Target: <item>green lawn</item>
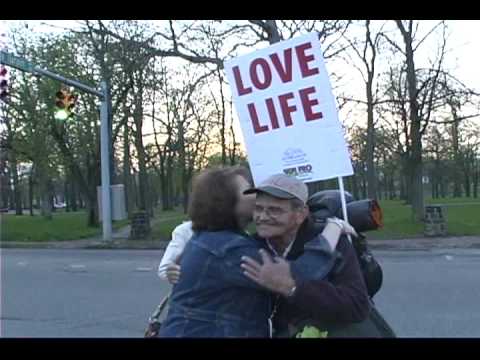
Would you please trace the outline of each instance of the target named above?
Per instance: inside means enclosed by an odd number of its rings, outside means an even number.
[[[52,220],[47,220],[39,215],[33,216],[27,215],[18,216],[10,214],[1,214],[1,241],[54,241],[73,240],[95,236],[101,234],[101,227],[95,228],[87,227],[86,222],[86,212],[81,211],[77,212],[57,212],[53,214]],[[112,227],[117,228],[128,224],[128,220],[114,222]]]
[[[425,201],[426,204],[454,204],[475,203],[479,203],[480,205],[480,198],[467,198],[463,197],[461,198],[440,198],[434,199],[430,198],[426,198]]]
[[[152,231],[151,235],[152,239],[157,240],[170,240],[173,229],[183,221],[187,219],[187,215],[183,213],[183,210],[177,209],[179,210],[167,211],[163,211],[158,214],[152,222]]]
[[[425,204],[437,204],[446,205],[444,209],[444,215],[447,219],[447,229],[448,235],[480,235],[480,199],[462,198],[426,199]],[[417,223],[412,221],[410,206],[404,205],[403,201],[395,201],[385,200],[379,202],[384,214],[384,228],[380,230],[368,232],[367,236],[372,239],[395,239],[409,237],[423,237],[424,223]]]
[[[101,234],[101,228],[90,228],[86,226],[86,212],[67,213],[60,212],[54,213],[52,221],[46,220],[39,215],[32,217],[28,215],[19,216],[1,214],[1,241],[47,241],[80,239]],[[480,235],[480,199],[458,198],[454,199],[426,199],[426,204],[446,204],[445,215],[447,219],[447,230],[449,235]],[[380,204],[384,212],[384,228],[380,230],[366,233],[369,239],[396,239],[408,237],[422,237],[424,226],[420,223],[414,223],[411,218],[410,206],[404,205],[402,201],[395,201],[383,200]],[[178,209],[173,211],[166,211],[158,212],[152,220],[152,240],[170,240],[171,233],[175,227],[188,217],[182,211]],[[128,220],[113,223],[114,229],[128,224]],[[249,230],[255,231],[252,225]]]
[[[447,220],[447,227],[448,235],[480,235],[480,199],[466,198],[432,199],[427,198],[425,204],[445,204],[454,206],[448,206],[444,209]],[[380,204],[384,212],[384,229],[369,232],[365,234],[371,239],[395,239],[417,237],[423,237],[424,224],[412,222],[410,206],[404,205],[403,201],[397,201],[383,200]],[[181,211],[164,213],[165,216],[180,216],[180,219],[174,219],[156,223],[152,228],[154,239],[169,239],[172,231],[183,220],[187,218]],[[254,226],[250,226],[249,231],[254,231]],[[466,203],[473,203],[468,205],[462,205]]]

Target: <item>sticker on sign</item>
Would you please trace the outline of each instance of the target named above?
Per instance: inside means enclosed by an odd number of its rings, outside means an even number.
[[[239,117],[242,130],[255,183],[259,183],[267,177],[275,173],[286,173],[297,177],[305,182],[309,182],[353,174],[349,153],[338,117],[336,106],[317,34],[313,33],[274,44],[268,47],[230,60],[225,63],[225,69],[232,91],[234,101]]]

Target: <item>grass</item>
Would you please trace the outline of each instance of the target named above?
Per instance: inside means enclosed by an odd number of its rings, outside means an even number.
[[[183,221],[187,219],[187,215],[183,213],[183,210],[177,209],[178,210],[167,211],[163,211],[159,213],[151,223],[152,231],[151,235],[152,239],[157,240],[168,240],[171,238],[171,234],[175,227],[179,225]]]
[[[184,211],[170,211],[168,212],[163,212],[156,220],[152,225],[152,239],[158,240],[162,240],[166,241],[171,239],[171,234],[175,227],[182,223],[183,221],[187,220],[187,215],[182,213]],[[255,226],[253,223],[248,226],[247,230],[251,233],[255,233]],[[163,218],[167,218],[166,220],[162,220]]]
[[[426,204],[459,204],[476,203],[480,204],[480,198],[469,198],[461,197],[459,198],[437,198],[439,199],[426,198],[425,201]]]
[[[384,229],[369,232],[366,234],[369,239],[394,239],[423,237],[424,224],[412,221],[411,209],[409,205],[405,205],[403,201],[395,200],[385,200],[379,201],[384,213]],[[444,209],[447,220],[447,227],[448,235],[454,236],[469,235],[480,235],[480,199],[466,198],[431,199],[427,198],[425,204],[441,204],[448,205]],[[181,211],[164,212],[159,218],[163,217],[178,216],[178,218],[155,223],[152,227],[153,238],[166,240],[170,239],[171,233],[176,226],[187,218]],[[255,227],[251,224],[249,231],[254,233]]]
[[[87,226],[87,213],[82,211],[77,212],[59,212],[53,213],[52,220],[48,220],[39,215],[33,216],[26,215],[18,216],[11,214],[1,214],[1,241],[18,241],[22,242],[39,241],[62,241],[86,238],[100,235],[102,230],[101,227],[93,228]],[[112,224],[114,229],[124,226],[128,224],[128,220],[116,221]]]
[[[413,222],[412,219],[411,210],[410,206],[403,205],[403,201],[393,201],[389,200],[387,201],[380,201],[380,205],[383,211],[384,227],[379,230],[369,232],[366,234],[369,239],[392,239],[416,237],[422,234],[423,228],[423,224]]]
[[[480,235],[480,199],[462,198],[448,198],[444,199],[426,199],[425,204],[440,204],[445,205],[444,210],[444,216],[447,220],[447,233],[451,236],[474,235]],[[373,239],[393,239],[406,238],[423,237],[424,224],[412,221],[411,209],[409,205],[405,205],[402,201],[388,200],[380,201],[380,205],[384,213],[384,228],[380,230],[374,231],[367,233],[368,238]]]
[[[2,214],[1,241],[55,241],[72,240],[101,235],[101,228],[90,228],[86,226],[86,212],[58,212],[53,214],[53,219],[49,221],[38,215],[33,217],[28,215],[20,216]],[[451,198],[447,199],[426,199],[425,204],[442,204],[447,205],[444,209],[447,220],[447,227],[448,235],[456,236],[467,235],[480,235],[480,199],[464,198]],[[369,239],[393,239],[423,237],[424,224],[412,222],[410,206],[404,205],[403,201],[393,200],[382,200],[380,204],[384,213],[384,229],[366,233]],[[163,211],[156,213],[155,218],[151,220],[152,228],[152,240],[170,240],[172,230],[188,217],[179,209],[171,211]],[[113,227],[117,228],[127,225],[129,221],[114,222]],[[249,230],[254,231],[254,226],[250,226]]]

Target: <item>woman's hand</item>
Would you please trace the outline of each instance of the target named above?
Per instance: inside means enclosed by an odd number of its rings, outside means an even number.
[[[348,235],[346,236],[352,235],[357,237],[358,235],[354,228],[347,222],[338,218],[328,218],[327,223],[322,233],[324,237],[328,242],[333,252],[335,250],[341,235]]]
[[[358,234],[354,228],[347,222],[343,220],[340,220],[344,222],[344,227],[343,234],[347,235],[351,235],[355,237],[358,237]]]
[[[181,266],[175,263],[170,263],[172,264],[169,264],[166,270],[166,273],[167,279],[172,285],[177,283],[180,277],[181,273]]]
[[[166,272],[167,280],[173,285],[177,283],[180,277],[181,273],[181,266],[179,265],[182,255],[183,254],[180,254],[176,257],[175,261],[168,265]]]
[[[329,224],[333,224],[337,225],[340,229],[340,234],[343,235],[351,235],[357,237],[358,237],[358,235],[355,229],[349,223],[344,220],[337,218],[328,218],[327,221],[327,225]]]

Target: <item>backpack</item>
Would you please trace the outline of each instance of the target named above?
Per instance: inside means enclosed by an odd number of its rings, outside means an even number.
[[[328,327],[328,331],[319,331],[322,327],[308,319],[295,325],[291,335],[298,337],[327,337],[331,338],[346,337],[387,338],[396,338],[394,331],[376,307],[372,298],[380,290],[383,280],[383,270],[369,249],[366,237],[361,233],[377,229],[383,226],[383,216],[382,211],[377,201],[369,199],[355,201],[351,193],[345,192],[348,220],[358,233],[358,237],[352,237],[352,243],[358,260],[371,302],[371,309],[369,315],[362,321],[357,323],[341,324]],[[325,190],[313,194],[307,202],[316,231],[321,232],[326,224],[326,219],[333,216],[343,219],[340,190]]]
[[[371,299],[380,290],[383,280],[383,272],[380,265],[369,250],[366,238],[362,233],[368,231],[375,230],[383,226],[383,216],[382,211],[377,201],[369,199],[355,201],[351,193],[345,192],[348,220],[358,233],[360,237],[352,237],[352,244],[356,253],[367,289],[368,293]],[[314,225],[318,232],[321,232],[326,224],[326,218],[334,216],[343,219],[343,215],[341,201],[341,195],[339,190],[326,190],[315,193],[311,196],[307,202]]]

